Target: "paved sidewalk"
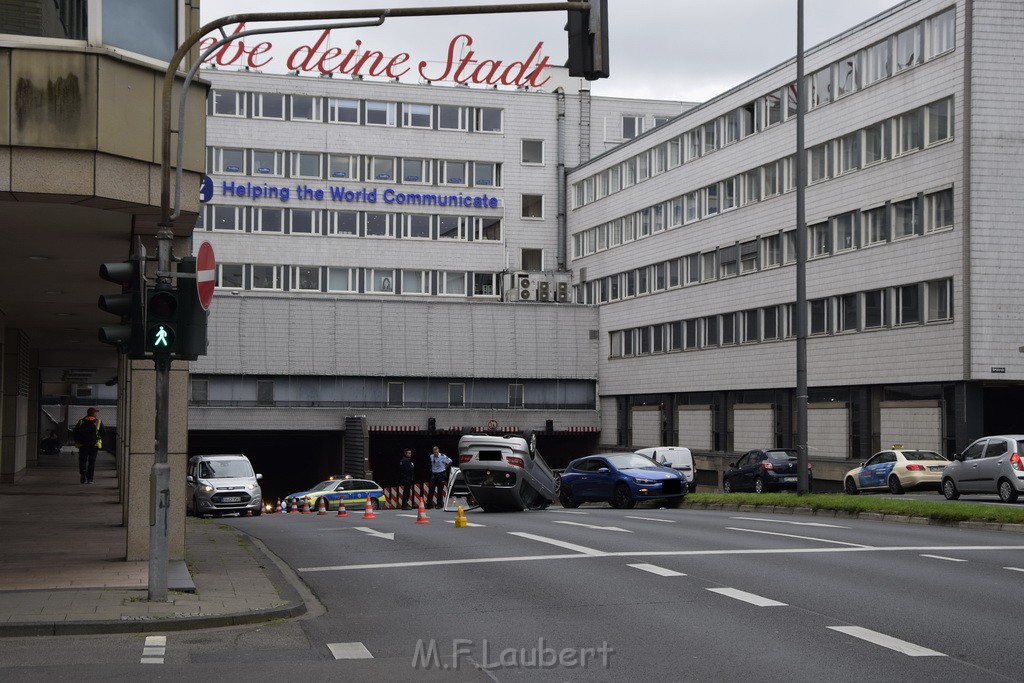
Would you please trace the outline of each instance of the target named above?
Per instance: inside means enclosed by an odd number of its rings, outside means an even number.
[[[17,482],[0,484],[0,637],[125,632],[147,632],[216,627],[299,615],[307,611],[298,579],[255,540],[235,529],[210,520],[188,519],[186,526],[186,562],[170,562],[168,570],[169,601],[157,603],[148,601],[148,562],[125,562],[126,543],[112,454],[103,452],[99,457],[94,485],[80,484],[76,452],[68,448],[60,456],[44,456]]]

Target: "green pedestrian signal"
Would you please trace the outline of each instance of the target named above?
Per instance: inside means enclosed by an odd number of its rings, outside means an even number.
[[[173,329],[164,325],[158,325],[149,329],[148,345],[154,352],[169,351],[174,347],[174,333]]]
[[[178,350],[175,344],[178,317],[180,310],[178,293],[171,289],[151,289],[147,291],[146,328],[146,351],[156,354],[173,354]]]

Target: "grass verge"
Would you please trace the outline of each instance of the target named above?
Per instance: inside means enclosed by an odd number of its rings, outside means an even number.
[[[973,521],[1009,524],[1024,524],[1024,505],[992,505],[914,500],[909,498],[897,500],[866,495],[850,496],[843,494],[813,494],[799,495],[792,493],[747,494],[741,493],[694,493],[686,496],[686,503],[692,505],[713,505],[718,504],[808,508],[816,510],[832,510],[853,513],[873,513],[928,518],[950,522]]]

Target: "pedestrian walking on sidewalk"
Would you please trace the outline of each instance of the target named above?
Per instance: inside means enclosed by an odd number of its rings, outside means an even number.
[[[406,448],[404,452],[399,464],[399,476],[402,489],[402,509],[406,510],[411,509],[409,500],[412,490],[415,477],[415,466],[412,460],[412,454],[411,449]]]
[[[102,424],[98,417],[99,410],[95,408],[89,408],[86,416],[79,420],[73,431],[73,436],[79,451],[80,483],[93,483],[95,464],[98,451],[102,446]]]
[[[448,474],[452,461],[446,454],[441,453],[438,446],[434,446],[432,452],[430,460],[431,464],[431,470],[427,500],[427,506],[433,505],[438,509],[443,507],[444,490]]]

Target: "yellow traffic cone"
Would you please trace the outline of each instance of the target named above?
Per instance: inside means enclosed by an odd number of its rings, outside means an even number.
[[[457,514],[454,521],[455,527],[459,528],[463,528],[467,527],[468,521],[464,513],[463,505],[459,505],[457,509]]]

